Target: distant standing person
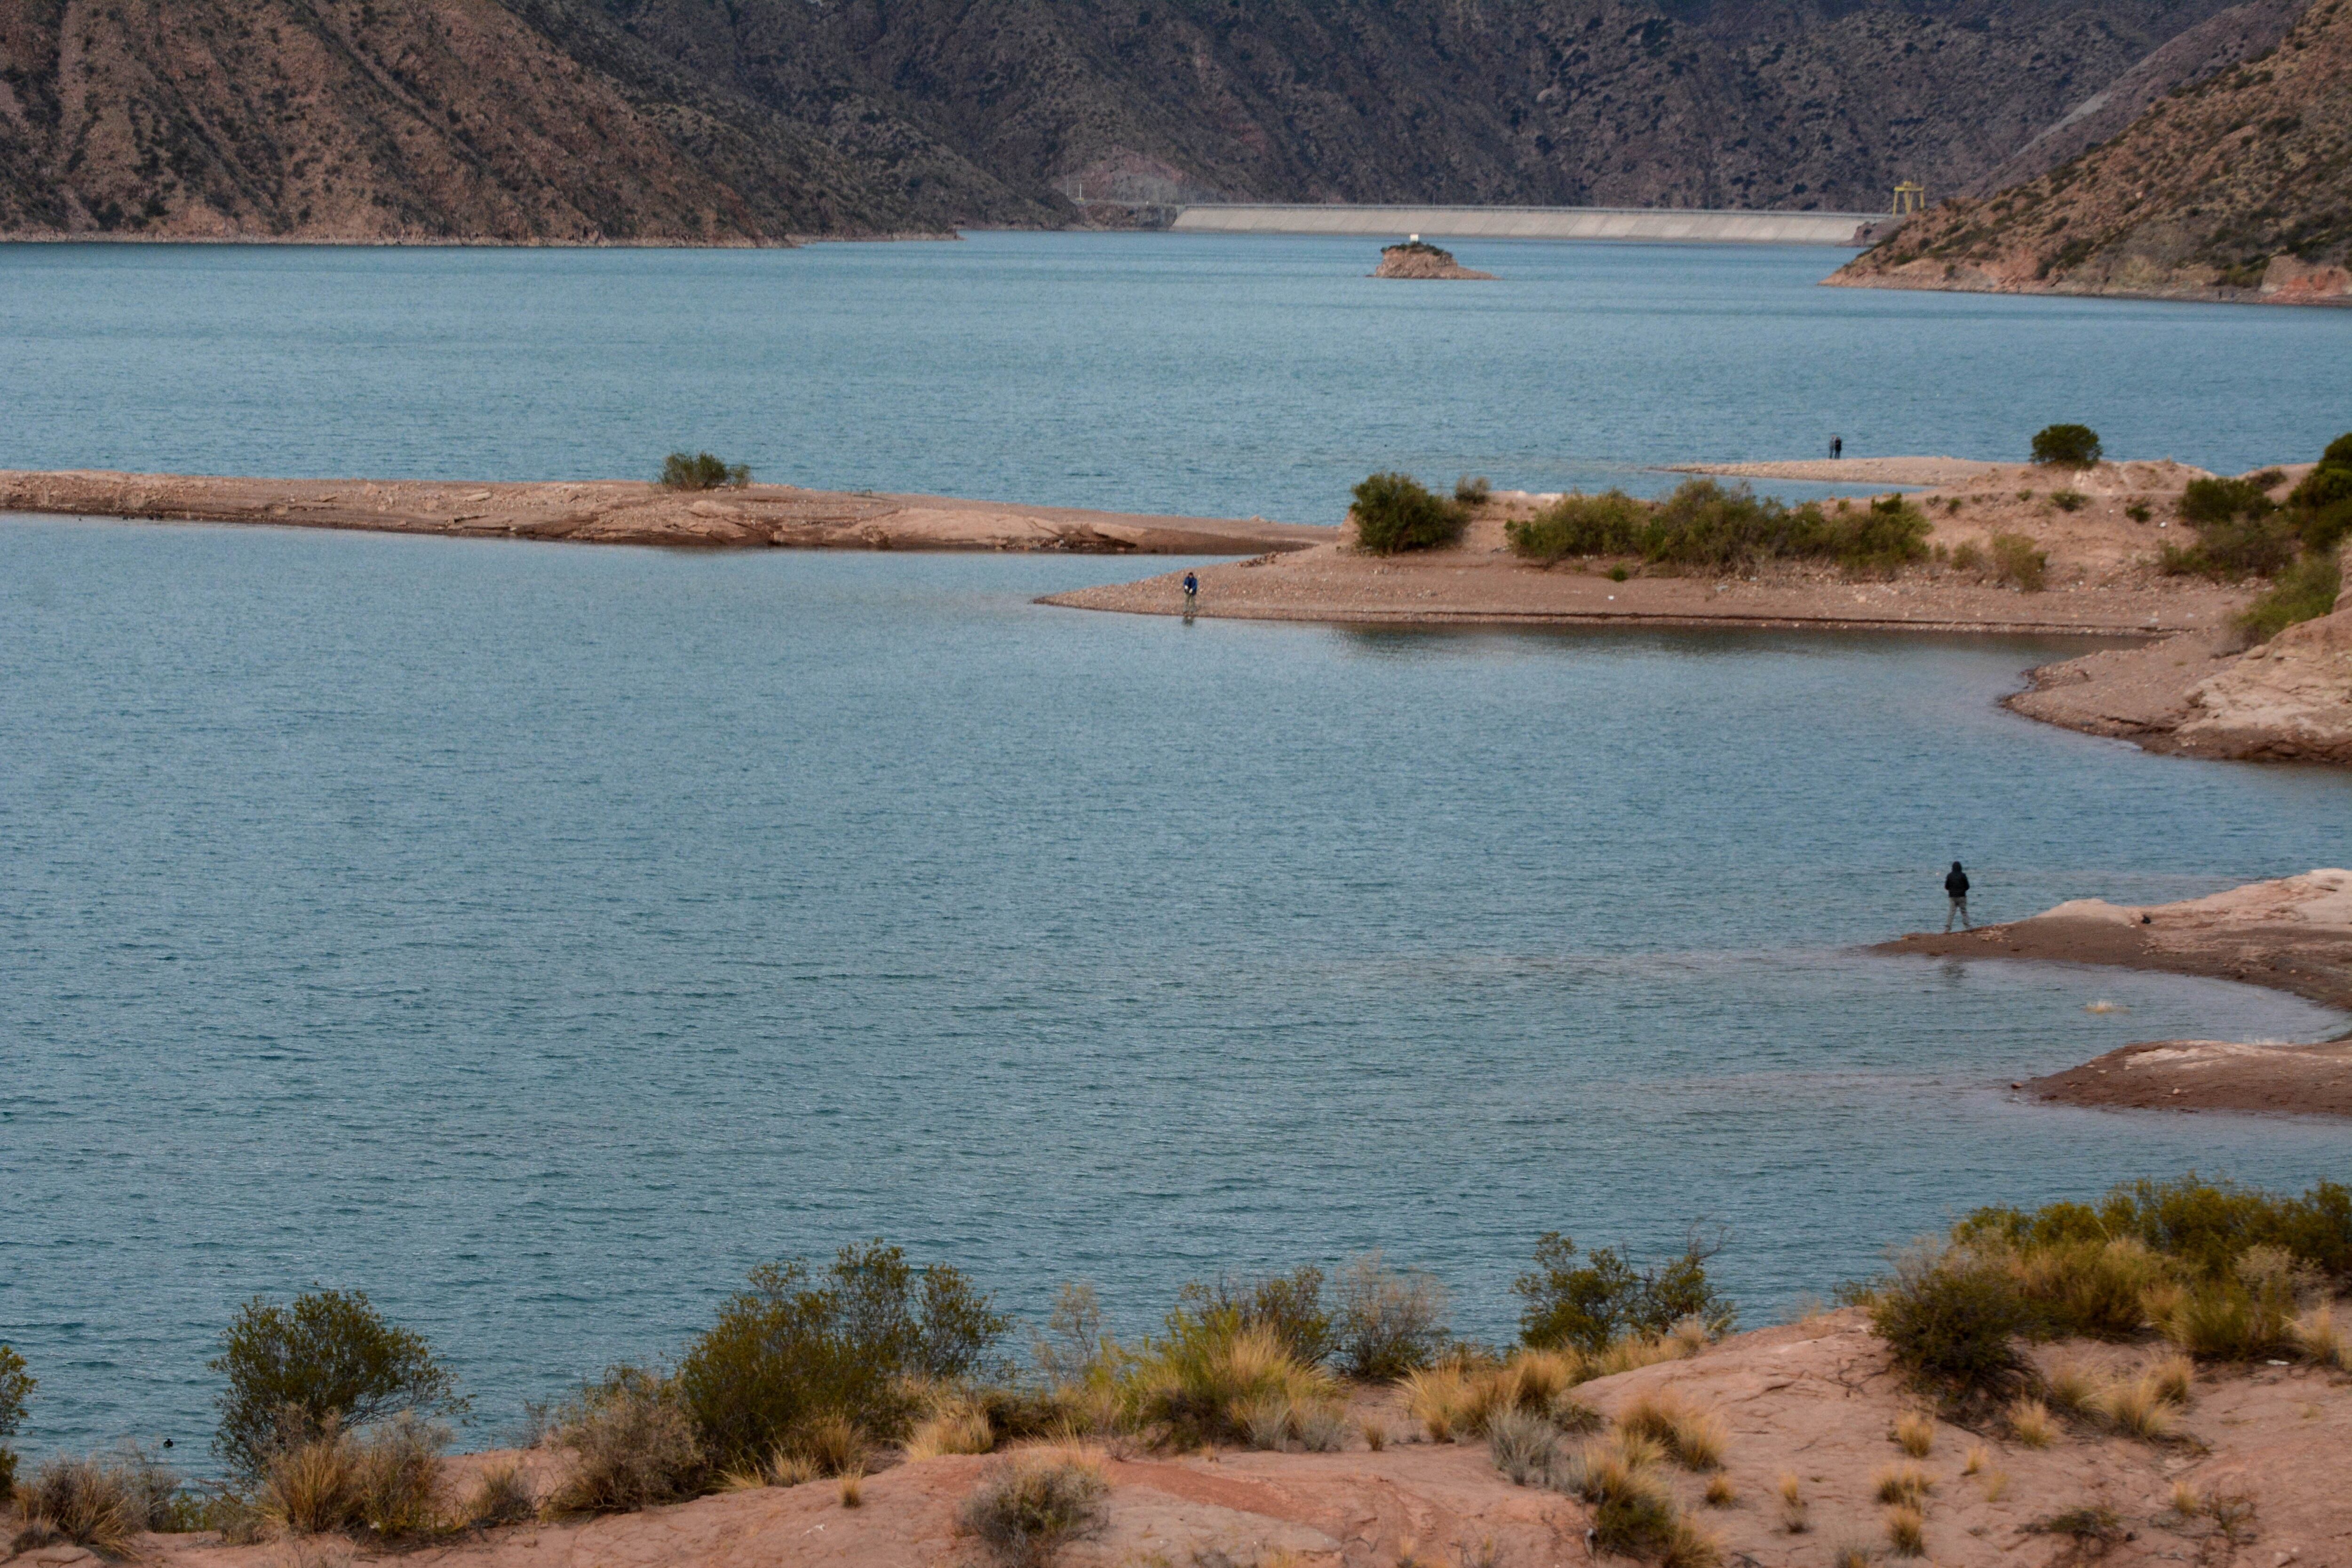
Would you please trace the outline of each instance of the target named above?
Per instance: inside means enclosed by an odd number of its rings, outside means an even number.
[[[1836,460],[1842,458],[1842,452],[1843,445],[1841,437],[1833,435],[1830,444],[1832,459]]]
[[[1188,570],[1182,580],[1182,585],[1187,609],[1191,608],[1196,604],[1199,587],[1199,583],[1196,574]]]
[[[1967,898],[1970,884],[1960,861],[1954,860],[1944,882],[1949,903],[1945,931],[1949,933],[1954,918],[1958,919],[1965,929],[1972,930],[1973,926],[1969,914]]]

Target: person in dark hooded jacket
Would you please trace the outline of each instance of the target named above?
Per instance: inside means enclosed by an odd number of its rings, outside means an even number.
[[[1951,931],[1953,919],[1958,919],[1965,929],[1974,929],[1969,915],[1967,898],[1970,884],[1960,862],[1955,859],[1945,879],[1945,887],[1949,901],[1946,928],[1947,934]]]

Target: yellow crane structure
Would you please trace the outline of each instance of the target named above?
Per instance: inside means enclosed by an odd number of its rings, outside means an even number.
[[[1926,186],[1906,179],[1894,187],[1894,201],[1893,213],[1897,216],[1914,213],[1924,213],[1926,206]]]

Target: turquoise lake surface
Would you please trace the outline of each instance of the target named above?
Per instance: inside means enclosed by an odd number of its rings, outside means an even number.
[[[1544,1230],[1655,1255],[1700,1222],[1726,1228],[1721,1276],[1757,1323],[1976,1205],[2094,1195],[2119,1178],[2196,1170],[2287,1187],[2348,1173],[2340,1123],[2084,1112],[2022,1103],[2007,1085],[2141,1037],[2321,1038],[2343,1016],[2258,989],[2118,971],[1874,959],[1860,945],[1941,921],[1944,863],[1969,863],[1979,918],[2013,918],[2075,895],[2147,902],[2345,861],[2352,777],[2166,758],[2019,720],[1995,706],[2026,669],[2085,645],[1995,637],[1360,630],[1087,615],[1034,599],[1143,569],[1116,558],[698,553],[15,517],[0,520],[0,1325],[43,1381],[19,1446],[34,1454],[164,1436],[202,1468],[212,1341],[239,1301],[323,1284],[359,1288],[444,1350],[478,1401],[477,1445],[606,1361],[674,1354],[754,1264],[878,1236],[967,1268],[1028,1322],[1064,1279],[1093,1279],[1122,1329],[1148,1328],[1187,1279],[1384,1252],[1443,1278],[1464,1334],[1512,1332],[1510,1281]],[[691,441],[788,479],[1318,521],[1350,478],[1391,463],[1550,487],[1685,455],[1781,456],[1835,426],[1854,448],[2004,456],[2048,417],[2084,416],[2118,448],[2239,468],[2323,443],[2347,315],[1820,290],[1832,256],[1596,247],[1457,247],[1506,283],[1428,295],[1361,280],[1360,246],[1152,237],[976,237],[964,244],[732,254],[10,247],[0,252],[5,463],[315,473],[605,474]]]

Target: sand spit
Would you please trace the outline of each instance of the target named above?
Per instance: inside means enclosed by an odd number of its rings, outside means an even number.
[[[1564,563],[1549,568],[1520,561],[1507,550],[1504,527],[1554,498],[1499,491],[1479,511],[1457,546],[1381,558],[1356,552],[1345,535],[1300,552],[1205,568],[1196,613],[1210,616],[1380,624],[1626,624],[2060,633],[2147,636],[2219,627],[2252,596],[2249,590],[2158,574],[2153,563],[2161,543],[2185,535],[2172,521],[2183,487],[2204,471],[2168,461],[2106,464],[2078,473],[1935,457],[1711,466],[1700,471],[1763,479],[1835,479],[1890,486],[1932,485],[1919,500],[1934,525],[1931,544],[1984,551],[1994,533],[2025,533],[2047,557],[2047,589],[2031,594],[1996,582],[1990,572],[1927,564],[1884,581],[1850,581],[1833,568],[1774,566],[1749,575],[1674,576],[1632,564],[1627,581],[1613,581],[1604,563]],[[1047,603],[1090,609],[1179,615],[1186,610],[1178,574],[1049,596]],[[2075,510],[2064,510],[2052,498],[2064,490]]]
[[[496,483],[393,480],[299,480],[112,473],[0,471],[0,511],[268,524],[450,535],[671,546],[1212,554],[1293,550],[1332,538],[1335,530],[1265,522],[1140,515],[906,495],[831,492],[770,484],[693,493],[633,481]]]
[[[1577,1396],[1606,1415],[1662,1390],[1725,1420],[1727,1501],[1706,1504],[1706,1476],[1667,1470],[1686,1511],[1722,1544],[1724,1563],[1760,1568],[1823,1568],[1849,1544],[1886,1558],[1886,1510],[1876,1496],[1883,1469],[1916,1462],[1927,1478],[1924,1560],[1958,1568],[2000,1563],[2048,1568],[2086,1562],[2339,1568],[2352,1561],[2352,1507],[2343,1496],[2343,1455],[2352,1451],[2352,1378],[2301,1365],[2207,1370],[2197,1377],[2178,1440],[2148,1444],[2080,1425],[2041,1450],[1937,1421],[1928,1454],[1912,1461],[1893,1440],[1896,1416],[1922,1407],[1856,1310],[1735,1336],[1696,1356],[1585,1384]],[[1108,1527],[1055,1559],[1065,1568],[1144,1564],[1389,1568],[1402,1562],[1540,1568],[1599,1562],[1585,1542],[1592,1510],[1559,1491],[1514,1485],[1493,1466],[1484,1442],[1431,1444],[1404,1418],[1394,1389],[1359,1392],[1354,1414],[1384,1426],[1390,1440],[1373,1453],[1356,1426],[1343,1452],[1159,1455],[1120,1440],[1093,1447],[1110,1485]],[[861,1507],[845,1510],[832,1481],[728,1493],[641,1513],[496,1529],[397,1554],[434,1568],[728,1568],[770,1563],[850,1568],[983,1568],[990,1560],[954,1530],[955,1510],[993,1460],[955,1456],[898,1464],[864,1481]],[[392,1554],[330,1538],[232,1547],[206,1536],[146,1536],[141,1556],[159,1568],[269,1568]],[[2138,1370],[2158,1349],[2078,1343],[2034,1348],[2044,1366],[2069,1359],[2104,1376]],[[2207,1514],[2182,1515],[2173,1505],[2181,1486],[2203,1499],[2244,1499],[2252,1509],[2226,1532]],[[2113,1510],[2109,1539],[2089,1543],[2051,1524],[2074,1510]],[[1778,1491],[1790,1475],[1806,1504],[1803,1532],[1786,1530]],[[44,1566],[92,1561],[69,1548],[45,1547],[16,1560]]]
[[[2147,907],[2122,907],[2094,899],[2073,900],[2025,921],[1950,934],[1916,933],[1873,949],[1880,952],[1960,958],[1997,957],[2114,965],[2233,980],[2266,985],[2340,1008],[2352,1008],[2352,870],[2319,868],[2298,876],[2252,884],[2200,899]],[[2077,1105],[2352,1115],[2352,1037],[2314,1047],[2201,1041],[2158,1041],[2129,1045],[2084,1065],[2021,1086],[2042,1099]]]

